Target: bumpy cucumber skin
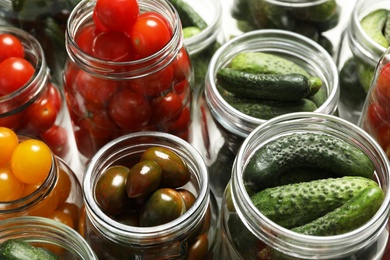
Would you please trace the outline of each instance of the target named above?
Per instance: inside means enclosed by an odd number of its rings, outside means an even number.
[[[387,13],[388,11],[384,9],[379,9],[370,13],[361,20],[360,23],[365,33],[372,39],[377,43],[386,48],[390,45],[389,44],[387,40],[382,31],[384,29],[387,17]]]
[[[267,99],[285,101],[297,101],[307,96],[310,91],[309,79],[301,74],[266,74],[250,73],[228,68],[222,68],[217,71],[216,77],[220,86],[239,97],[254,98]]]
[[[291,229],[298,233],[302,233],[307,235],[324,236],[339,235],[356,229],[363,225],[373,217],[380,207],[384,198],[384,192],[379,186],[370,186],[360,192],[360,193],[353,197],[340,207],[322,217],[315,220],[302,226]]]
[[[0,244],[0,259],[5,260],[59,260],[59,257],[53,254],[44,252],[36,248],[30,244],[21,240],[15,239],[10,239]]]
[[[304,69],[300,66],[293,62],[284,58],[272,54],[260,52],[241,52],[236,55],[230,62],[228,66],[229,68],[246,72],[253,73],[276,74],[290,74],[294,73],[301,74],[307,77],[310,77],[309,73]]]
[[[292,228],[303,225],[316,219],[341,206],[364,189],[368,187],[377,185],[374,181],[363,177],[358,177],[344,176],[346,177],[322,179],[306,182],[278,186],[262,190],[251,197],[253,204],[264,215],[277,224],[286,228]]]
[[[202,30],[206,28],[207,28],[207,24],[199,14],[187,3],[182,0],[169,0],[171,3],[175,8],[179,14],[182,25],[183,28],[193,26],[197,27]]]
[[[315,169],[320,169],[339,176],[343,176],[347,175],[354,176],[361,176],[371,179],[374,171],[374,165],[368,156],[360,149],[338,138],[322,133],[306,132],[304,133],[295,133],[288,135],[279,137],[278,139],[274,140],[257,150],[250,159],[244,171],[244,179],[248,189],[256,191],[275,186],[280,174],[286,174],[289,170],[301,167],[309,167]]]

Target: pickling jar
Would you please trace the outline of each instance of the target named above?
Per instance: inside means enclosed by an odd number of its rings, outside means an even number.
[[[241,32],[246,32],[258,29],[280,29],[299,33],[312,39],[319,43],[332,54],[335,46],[333,46],[333,39],[328,38],[327,33],[339,24],[341,8],[336,0],[246,0],[233,0],[233,4],[230,8],[230,15],[236,22],[237,27]]]
[[[19,28],[29,33],[37,39],[43,48],[53,81],[62,89],[62,78],[65,61],[67,56],[65,46],[65,31],[68,17],[72,10],[80,0],[75,0],[55,1],[51,0],[37,1],[24,1],[2,0],[0,3],[0,24],[12,26]]]
[[[57,85],[52,80],[43,49],[37,39],[30,34],[18,28],[6,26],[0,26],[0,34],[10,34],[21,40],[25,54],[25,58],[34,67],[35,71],[31,79],[25,85],[11,93],[0,96],[0,126],[4,126],[12,129],[18,134],[27,135],[43,140],[52,150],[58,156],[65,160],[68,164],[72,164],[75,160],[74,155],[74,137],[71,131],[71,124],[68,111],[63,93]]]
[[[85,238],[100,259],[209,259],[213,259],[217,243],[217,226],[218,210],[215,201],[209,191],[209,180],[206,167],[200,155],[189,143],[178,137],[167,133],[147,131],[127,134],[110,142],[101,148],[91,160],[87,167],[83,182],[86,216],[84,226]],[[139,159],[146,149],[157,147],[169,149],[178,155],[188,167],[191,176],[189,182],[176,189],[184,189],[193,193],[196,198],[194,204],[181,215],[173,220],[158,225],[142,226],[131,220],[131,216],[127,217],[129,221],[104,213],[97,202],[97,184],[103,173],[109,168],[116,165],[124,165],[131,168]],[[104,187],[109,187],[116,185],[117,190],[122,189],[119,181],[122,177],[117,177],[117,184],[109,182]],[[134,201],[129,205],[139,205],[142,211],[143,199],[138,202]],[[166,204],[166,208],[172,208]],[[163,199],[170,202],[170,199]],[[126,210],[123,214],[127,214]]]
[[[198,114],[194,119],[193,129],[194,133],[193,145],[201,152],[209,171],[211,189],[220,204],[225,187],[230,179],[231,169],[236,154],[244,139],[259,125],[268,121],[253,117],[238,111],[226,101],[218,88],[216,76],[219,69],[226,66],[236,55],[242,52],[263,52],[273,54],[295,62],[311,74],[319,76],[323,82],[323,86],[327,97],[324,103],[317,108],[316,112],[327,114],[336,114],[339,92],[337,68],[332,58],[326,50],[316,43],[308,38],[295,33],[281,30],[271,30],[263,29],[245,33],[230,40],[221,46],[211,59],[203,91],[197,100]]]
[[[291,113],[270,120],[259,126],[246,138],[238,152],[235,162],[232,168],[232,177],[225,191],[221,210],[220,227],[222,237],[221,242],[219,259],[319,259],[345,260],[354,259],[362,260],[371,259],[381,259],[387,242],[389,233],[386,228],[390,207],[389,177],[390,165],[386,155],[377,143],[365,131],[353,124],[336,116],[318,113]],[[374,178],[384,192],[384,199],[376,213],[363,225],[351,231],[342,234],[329,236],[318,236],[301,234],[280,226],[268,218],[255,207],[245,185],[245,177],[244,173],[249,161],[255,152],[265,146],[271,141],[296,133],[309,133],[326,134],[346,142],[361,150],[367,155],[374,165]],[[272,252],[273,258],[261,249]]]
[[[152,55],[136,60],[119,62],[100,59],[93,57],[77,45],[77,38],[83,29],[89,30],[94,28],[93,17],[93,12],[96,1],[81,1],[73,10],[69,17],[66,38],[66,46],[68,57],[64,70],[64,86],[67,98],[67,102],[82,166],[104,145],[115,138],[125,134],[139,131],[152,130],[171,133],[188,141],[189,129],[191,122],[191,86],[193,82],[193,73],[191,63],[186,48],[183,43],[183,37],[181,25],[178,14],[171,4],[165,0],[148,0],[139,2],[140,15],[147,11],[152,11],[162,15],[167,21],[172,30],[172,37],[164,47]]]
[[[372,78],[373,79],[375,67],[381,56],[387,48],[376,42],[362,27],[361,22],[363,18],[377,10],[382,9],[388,9],[389,0],[374,0],[370,1],[364,0],[357,0],[356,3],[348,20],[348,24],[343,32],[337,56],[337,66],[339,71],[340,87],[340,92],[339,113],[340,117],[357,125]],[[372,23],[373,26],[379,26],[383,21],[377,20]]]
[[[0,221],[0,244],[10,240],[18,239],[35,247],[40,247],[49,250],[61,259],[68,260],[96,260],[98,259],[95,254],[85,240],[77,232],[65,225],[56,221],[47,218],[27,216],[22,216]]]
[[[0,221],[7,220],[17,217],[26,216],[33,216],[51,218],[67,224],[70,227],[78,232],[79,219],[83,203],[83,199],[82,188],[78,178],[68,164],[60,158],[52,154],[51,161],[51,168],[46,178],[42,183],[36,184],[25,184],[22,193],[22,197],[18,199],[9,201],[0,201]],[[30,137],[18,135],[19,142],[31,139]]]

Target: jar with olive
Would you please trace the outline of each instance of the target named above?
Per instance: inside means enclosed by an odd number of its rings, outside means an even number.
[[[201,156],[189,143],[176,136],[167,133],[146,131],[125,135],[113,140],[101,148],[88,165],[83,183],[85,204],[84,234],[86,239],[98,256],[103,259],[122,259],[126,258],[159,259],[212,259],[216,250],[217,224],[218,212],[215,201],[209,190],[209,181],[207,171]]]

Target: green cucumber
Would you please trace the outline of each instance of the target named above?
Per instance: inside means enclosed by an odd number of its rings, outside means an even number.
[[[192,26],[197,27],[202,30],[204,30],[208,26],[204,19],[192,8],[193,7],[183,0],[169,0],[169,1],[174,7],[177,11],[179,15],[182,25],[183,28]]]
[[[336,0],[329,0],[319,4],[309,5],[306,7],[291,8],[291,13],[294,18],[308,22],[322,22],[326,21],[332,17],[337,11],[338,4],[337,6]]]
[[[26,242],[22,240],[16,239],[10,239],[0,244],[0,259],[5,260],[59,260],[59,257],[43,248],[39,249]]]
[[[379,186],[369,186],[346,202],[346,203],[325,215],[311,222],[299,227],[291,229],[296,232],[308,235],[323,236],[339,235],[356,229],[368,222],[376,213],[382,204],[384,197],[384,192]]]
[[[190,38],[200,33],[202,30],[197,27],[193,26],[189,26],[191,27],[185,27],[182,29],[183,33],[184,40],[185,39]]]
[[[230,62],[228,66],[229,68],[250,73],[275,74],[292,74],[294,73],[301,74],[307,77],[310,77],[309,73],[299,65],[287,59],[281,57],[277,55],[267,53],[259,52],[241,52],[234,56]]]
[[[311,84],[315,80],[310,80],[305,76],[301,74],[259,74],[244,72],[229,68],[222,68],[217,71],[216,78],[220,86],[230,92],[239,97],[255,98],[276,100],[285,101],[296,101],[305,98],[311,90]]]
[[[283,227],[288,228],[292,228],[304,225],[332,211],[341,206],[364,189],[368,187],[377,185],[375,181],[362,177],[358,177],[344,176],[346,177],[321,179],[307,182],[303,182],[273,187],[265,189],[251,196],[251,200],[253,204],[261,213],[274,222]]]
[[[377,43],[386,48],[390,45],[383,33],[383,29],[384,29],[387,18],[387,15],[388,11],[384,9],[379,9],[370,13],[361,19],[360,23],[365,33],[373,40]]]
[[[287,174],[289,170],[304,167],[311,167],[315,173],[315,169],[321,169],[337,176],[343,176],[347,175],[354,176],[360,176],[368,178],[372,178],[374,171],[374,165],[368,156],[362,150],[348,142],[333,136],[322,133],[308,132],[301,132],[282,136],[266,144],[254,152],[249,161],[245,169],[243,178],[248,188],[253,191],[258,191],[266,188],[275,186],[281,174]]]

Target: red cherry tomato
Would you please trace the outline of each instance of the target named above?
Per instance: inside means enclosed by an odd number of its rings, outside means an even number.
[[[174,77],[174,72],[172,66],[167,66],[167,67],[157,72],[142,78],[134,79],[131,84],[133,90],[139,94],[144,96],[153,97],[161,95],[163,92],[168,90],[172,85]]]
[[[175,121],[169,124],[169,128],[168,131],[171,132],[180,132],[189,130],[189,129],[191,122],[191,115],[190,110],[188,107],[184,107],[181,112],[180,115],[180,117]]]
[[[159,97],[153,100],[153,123],[160,124],[177,120],[180,116],[182,108],[182,101],[179,96],[175,93],[174,92],[170,92],[163,97]]]
[[[11,57],[4,60],[0,63],[0,96],[8,94],[13,92],[20,88],[28,82],[33,75],[35,71],[34,67],[28,61],[23,58],[15,57]]]
[[[54,124],[52,127],[43,133],[42,132],[41,138],[50,148],[53,152],[53,153],[62,158],[66,158],[65,157],[68,153],[70,149],[70,146],[68,142],[68,133],[66,129],[64,127]]]
[[[97,32],[106,32],[110,30],[106,27],[106,26],[102,24],[97,16],[97,13],[94,9],[93,16],[93,21],[96,27]]]
[[[57,109],[54,104],[51,100],[45,98],[45,99],[38,100],[31,105],[25,110],[24,117],[24,122],[27,122],[27,128],[35,133],[39,134],[44,132],[48,130],[48,129],[52,127],[57,117]]]
[[[127,61],[131,60],[134,54],[132,47],[131,42],[129,38],[125,33],[121,32],[107,31],[109,32],[102,32],[98,34],[95,38],[93,42],[92,51],[94,57],[104,60],[111,61],[116,61],[118,62],[123,61]]]
[[[390,63],[386,63],[382,68],[379,74],[376,84],[376,93],[375,93],[377,97],[380,102],[385,102],[386,104],[390,104]]]
[[[174,76],[177,82],[190,79],[191,73],[191,65],[189,55],[186,49],[183,47],[179,52],[175,59],[172,63],[174,74]]]
[[[61,108],[62,104],[62,97],[60,91],[51,83],[49,83],[47,93],[47,99],[53,104],[56,109],[57,112],[59,112]]]
[[[116,126],[112,119],[109,117],[105,109],[95,109],[92,111],[88,111],[88,117],[84,119],[81,121],[81,125],[94,137],[98,138],[102,138],[109,137],[115,130]]]
[[[110,99],[108,105],[108,112],[110,116],[118,126],[122,127],[122,128],[135,130],[141,127],[146,125],[150,120],[152,111],[148,101],[146,100],[140,95],[128,89],[124,89],[115,93]]]
[[[103,26],[104,25],[109,31],[120,31],[124,32],[128,31],[134,24],[139,14],[139,6],[137,0],[98,0],[94,9],[96,13],[97,18]]]
[[[170,27],[163,21],[155,16],[148,12],[140,15],[136,21],[129,34],[135,51],[141,59],[142,58],[152,55],[164,47],[169,41],[171,37]]]
[[[0,35],[0,62],[6,59],[7,58],[14,57],[18,57],[23,58],[24,56],[24,48],[20,40],[15,36],[11,34],[5,33],[1,34]]]
[[[78,33],[75,38],[76,43],[78,47],[86,53],[90,55],[92,55],[92,50],[93,42],[97,34],[97,29],[95,25],[93,23],[82,28]]]
[[[387,124],[383,124],[379,127],[378,131],[377,140],[381,147],[385,150],[390,146],[390,126]]]

